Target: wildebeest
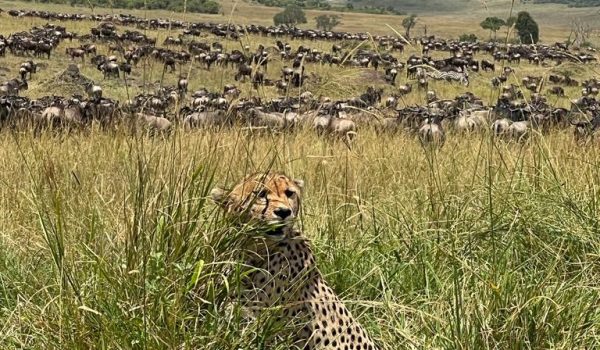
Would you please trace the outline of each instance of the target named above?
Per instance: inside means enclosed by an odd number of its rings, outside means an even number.
[[[22,80],[25,81],[27,78],[27,74],[29,74],[29,79],[31,79],[33,73],[36,73],[38,65],[32,61],[30,60],[21,64],[19,71]]]
[[[188,81],[185,77],[181,77],[178,81],[177,87],[180,94],[180,95],[184,96],[183,95],[187,94],[188,88]]]
[[[492,134],[496,137],[506,137],[508,134],[509,129],[512,122],[510,119],[506,118],[502,118],[497,120],[492,123]]]
[[[412,91],[412,86],[407,84],[406,85],[402,85],[398,87],[398,96],[404,96],[410,94]]]
[[[442,127],[439,119],[435,117],[428,117],[422,124],[418,131],[419,139],[424,146],[442,147],[445,142],[445,133]]]
[[[587,121],[583,121],[571,122],[574,127],[574,134],[575,140],[579,143],[586,142],[595,139],[600,131],[600,113],[596,111],[591,120]]]
[[[333,115],[318,116],[313,122],[313,126],[318,134],[325,135],[330,135],[335,137],[342,138],[346,142],[350,142],[357,134],[357,127],[355,122],[351,120]]]
[[[385,81],[392,85],[395,85],[395,81],[398,74],[398,73],[397,69],[393,67],[388,67],[390,68],[386,68],[385,73]]]
[[[238,68],[238,72],[235,74],[234,79],[236,81],[242,80],[245,77],[251,77],[252,73],[252,67],[246,64],[241,64]]]
[[[547,91],[551,94],[552,94],[556,95],[560,97],[564,97],[565,96],[565,92],[563,88],[559,86],[554,86]]]
[[[530,133],[530,125],[529,121],[519,121],[511,124],[508,131],[508,135],[513,139],[520,142],[525,141],[528,137]]]
[[[102,98],[102,88],[98,85],[96,85],[92,82],[90,82],[85,85],[86,91],[89,97],[93,100],[98,100]]]
[[[264,128],[272,130],[277,130],[290,129],[294,127],[297,123],[297,115],[293,114],[283,113],[268,113],[263,111],[258,108],[250,108],[246,113],[246,119],[248,123],[251,127],[260,128]]]
[[[82,62],[84,62],[86,51],[80,48],[67,48],[66,50],[66,54],[70,56],[71,60],[81,57]]]
[[[84,121],[82,108],[78,99],[72,99],[64,100],[57,98],[52,104],[52,105],[43,110],[39,123],[37,128],[44,127],[67,129],[82,127]]]
[[[455,129],[460,132],[473,132],[481,130],[484,130],[487,124],[488,116],[490,112],[488,111],[470,111],[464,110],[459,112],[459,116],[455,119]]]
[[[142,113],[136,113],[137,120],[139,125],[147,130],[150,134],[154,134],[159,133],[164,134],[169,132],[173,124],[167,119],[163,117],[159,117]]]
[[[1,84],[0,85],[0,96],[18,95],[19,91],[26,90],[28,89],[28,84],[26,80],[25,80],[12,79],[8,81]]]
[[[103,73],[104,78],[110,77],[114,77],[119,78],[120,74],[119,66],[116,62],[107,61],[98,65],[97,68],[99,70]]]
[[[214,111],[201,111],[193,112],[185,116],[183,120],[183,126],[188,129],[200,128],[219,127],[231,124],[232,119],[227,117],[227,112],[222,110],[218,110]]]

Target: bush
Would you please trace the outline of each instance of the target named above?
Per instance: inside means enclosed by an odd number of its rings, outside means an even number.
[[[402,24],[402,25],[405,29],[405,34],[406,38],[410,38],[410,31],[416,24],[417,20],[417,16],[416,14],[412,14],[403,19]]]
[[[471,34],[464,33],[459,37],[459,41],[464,42],[476,42],[478,39],[476,35],[471,33]]]
[[[141,9],[146,6],[149,9],[168,9],[174,11],[184,11],[184,0],[173,0],[168,2],[156,0],[148,0],[145,5],[143,0],[115,0],[111,2],[107,0],[38,0],[39,2],[48,3],[56,3],[60,4],[67,3],[73,6],[84,6],[107,7],[134,9]],[[220,9],[220,5],[213,0],[188,0],[186,9],[188,12],[207,13],[214,14],[218,13]]]
[[[494,37],[495,40],[496,36],[496,32],[503,26],[506,26],[507,24],[505,21],[497,17],[487,17],[485,20],[480,23],[480,26],[484,29],[490,30],[490,33],[493,33]]]
[[[217,2],[210,0],[205,1],[199,0],[192,0],[187,3],[187,10],[191,12],[195,12],[215,14],[219,13],[220,6]]]
[[[275,25],[289,25],[291,26],[302,23],[307,23],[306,17],[304,11],[297,5],[289,5],[281,12],[276,14],[273,19]]]
[[[341,22],[338,15],[321,15],[315,18],[316,24],[317,29],[319,29],[327,31],[331,31],[334,27],[340,24]]]
[[[533,19],[528,12],[523,11],[518,14],[515,24],[515,28],[517,31],[520,39],[522,43],[527,44],[537,43],[539,39],[539,28],[537,23]]]

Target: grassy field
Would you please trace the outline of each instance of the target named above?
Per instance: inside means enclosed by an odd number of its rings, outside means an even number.
[[[278,329],[268,318],[249,322],[231,302],[239,285],[239,256],[243,247],[242,232],[232,232],[207,196],[213,186],[229,186],[248,172],[278,169],[307,181],[301,226],[314,245],[319,265],[331,285],[383,349],[591,349],[600,348],[600,171],[600,153],[596,145],[576,145],[569,130],[556,130],[522,144],[498,142],[486,135],[451,136],[439,152],[424,149],[410,134],[383,136],[364,126],[351,150],[341,143],[317,137],[311,129],[284,134],[253,134],[241,129],[187,132],[177,130],[167,139],[92,130],[34,137],[27,131],[1,130],[0,139],[0,349],[290,349],[284,342],[268,347]],[[308,83],[310,91],[335,98],[355,96],[369,84],[384,86],[380,78],[361,70],[312,65],[307,70],[322,77]],[[80,64],[81,73],[101,83],[107,96],[124,100],[144,90],[143,81],[173,86],[178,74],[162,74],[162,65],[148,61],[145,77],[139,67],[130,80],[104,80],[90,63]],[[54,78],[68,65],[65,48],[79,43],[63,43],[32,80],[26,95],[33,97],[69,91]],[[206,71],[195,66],[182,66],[179,72],[190,77],[191,90],[205,86],[215,91],[233,80],[231,70]],[[570,71],[580,80],[598,76],[598,65],[536,68],[523,64],[511,78],[517,83],[523,75]],[[475,14],[435,15],[423,19],[437,24],[430,29],[451,34],[464,27],[459,23],[476,23]],[[373,28],[389,32],[382,24],[393,17],[347,14],[342,29]],[[267,23],[273,10],[241,3],[233,18],[239,24],[252,18]],[[492,103],[499,93],[488,86],[492,73],[476,74],[470,90]],[[0,32],[6,34],[46,23],[37,19],[15,20],[0,14]],[[21,57],[0,58],[2,80],[16,76]],[[455,85],[431,85],[442,98],[451,98],[468,89]],[[276,96],[274,89],[253,90],[244,82],[243,95]],[[88,33],[91,22],[66,23],[67,30]],[[550,19],[542,19],[542,33],[559,33],[565,21],[550,29]],[[414,93],[403,102],[408,105],[423,102],[423,92]],[[252,48],[271,39],[253,37],[244,39]],[[227,17],[187,15],[191,18],[226,22]],[[40,5],[0,2],[2,9]],[[294,42],[329,51],[331,44]],[[267,73],[275,77],[283,63],[275,61]],[[148,32],[162,41],[170,31]],[[570,98],[577,96],[578,88],[566,89]],[[550,101],[566,107],[567,98]],[[149,17],[171,16],[167,13],[152,12]],[[240,46],[232,40],[227,47]]]
[[[213,69],[208,71],[197,64],[177,65],[177,73],[163,72],[162,62],[150,59],[141,63],[127,79],[103,79],[102,73],[91,63],[89,57],[83,63],[79,60],[71,61],[65,53],[66,48],[80,46],[79,42],[63,41],[54,52],[52,59],[36,59],[40,64],[39,72],[29,82],[29,89],[22,94],[34,98],[51,94],[67,96],[79,91],[80,87],[66,84],[58,78],[70,62],[76,64],[83,75],[102,85],[105,96],[123,101],[143,92],[151,92],[160,86],[175,86],[180,76],[189,77],[190,89],[195,90],[203,87],[220,92],[225,84],[235,84],[241,88],[243,97],[256,96],[271,98],[280,95],[274,87],[253,89],[250,81],[242,82],[234,81],[235,68]],[[306,88],[317,96],[327,96],[333,98],[348,98],[360,95],[370,85],[384,88],[386,96],[396,92],[395,88],[385,83],[383,69],[378,71],[348,68],[317,64],[307,65],[308,78]],[[470,91],[481,97],[488,105],[494,104],[501,90],[491,88],[490,81],[498,72],[470,73],[471,84],[468,88],[461,85],[431,81],[429,88],[436,91],[440,98],[453,98],[462,93]],[[559,66],[535,66],[524,63],[517,67],[507,83],[521,84],[521,79],[529,74],[546,77],[551,74],[568,75],[581,81],[600,75],[599,64],[580,65],[572,63],[566,63]],[[16,19],[3,14],[0,34],[7,36],[11,33],[28,30],[32,27],[47,24],[46,20],[35,18]],[[253,52],[261,43],[271,50],[276,50],[274,38],[247,36],[238,41],[226,40],[222,42],[226,50],[240,49],[247,44]],[[26,58],[8,55],[1,60],[0,81],[16,77],[20,63]],[[565,87],[566,97],[549,97],[551,104],[562,107],[569,107],[571,99],[579,97],[580,87]],[[81,34],[89,34],[91,27],[98,24],[88,21],[63,23],[68,30]],[[266,77],[275,80],[279,78],[281,67],[290,64],[273,55]],[[330,52],[332,43],[322,41],[304,42],[297,40],[290,42],[294,48],[303,45],[325,52]],[[426,90],[418,90],[415,85],[415,93],[403,98],[402,105],[424,104]],[[159,44],[168,36],[176,36],[181,32],[174,30],[146,30],[148,37],[156,37]],[[408,46],[404,54],[395,54],[403,63],[410,54],[420,54],[421,46]],[[349,43],[347,49],[376,48],[377,44],[372,41]],[[189,20],[206,20],[219,21],[228,19],[191,15],[187,14]],[[442,22],[440,32],[454,31],[452,22]],[[48,9],[58,11],[69,9],[73,11],[84,9],[43,5]],[[401,72],[397,84],[416,83],[406,79],[405,72]],[[108,54],[108,45],[97,42],[99,53]],[[148,12],[149,17],[169,16],[165,11]],[[378,23],[386,34],[395,34],[394,29]],[[210,35],[199,40],[209,43],[219,40]],[[247,23],[236,15],[228,20],[236,23]],[[444,53],[435,52],[431,54],[436,58],[446,57]],[[481,54],[477,59],[491,59],[489,55]],[[431,16],[431,22],[440,21],[441,17]],[[20,4],[25,8],[31,3],[13,3],[15,7]],[[170,14],[178,18],[186,18],[181,14]],[[173,51],[186,48],[173,46]],[[145,15],[139,11],[132,11],[137,15]],[[3,5],[0,0],[0,8],[10,8]],[[297,95],[301,91],[291,91]],[[546,88],[552,87],[547,83]]]
[[[490,33],[480,27],[479,23],[488,16],[497,16],[501,18],[508,18],[511,12],[511,0],[470,1],[469,7],[459,6],[456,11],[438,11],[427,9],[416,12],[420,17],[413,35],[422,35],[427,27],[427,33],[447,38],[456,38],[465,33],[473,33],[484,40]],[[600,10],[596,8],[570,8],[564,5],[553,4],[535,5],[514,1],[513,15],[520,11],[529,11],[540,26],[540,40],[551,43],[555,41],[563,41],[568,38],[572,23],[577,20],[590,24],[595,30],[592,40],[596,45],[600,45]],[[94,13],[126,12],[142,17],[146,14],[150,17],[172,18],[199,21],[225,22],[230,21],[234,23],[271,25],[274,14],[282,9],[257,5],[247,1],[221,0],[222,14],[218,15],[176,13],[165,11],[153,11],[146,13],[142,10],[115,10],[96,8]],[[365,14],[359,13],[335,13],[341,16],[341,24],[335,30],[355,32],[368,32],[372,34],[391,34],[389,26],[403,33],[402,16]],[[37,9],[42,8],[55,11],[90,13],[90,9],[69,6],[0,0],[0,8],[7,10],[13,8],[21,9],[26,8]],[[316,16],[332,13],[326,11],[306,10],[308,23],[299,27],[314,28]]]
[[[454,138],[436,156],[424,151],[416,141],[405,137],[383,138],[366,131],[351,152],[342,144],[332,144],[305,130],[293,135],[251,136],[239,131],[174,135],[168,140],[135,139],[96,132],[37,140],[3,132],[0,171],[2,207],[0,214],[0,345],[3,349],[149,348],[257,349],[274,334],[276,328],[263,321],[244,323],[237,310],[226,307],[237,286],[236,257],[242,247],[238,236],[228,231],[206,197],[212,185],[230,185],[247,172],[271,168],[284,170],[307,181],[305,208],[301,223],[306,234],[313,240],[319,263],[327,278],[384,349],[590,349],[600,346],[599,282],[600,246],[598,240],[599,156],[595,147],[580,149],[566,133],[555,133],[524,146],[495,144],[486,137]]]

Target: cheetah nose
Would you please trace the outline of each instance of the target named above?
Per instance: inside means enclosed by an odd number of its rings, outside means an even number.
[[[286,208],[278,208],[274,210],[274,214],[282,219],[286,219],[288,217],[292,214],[292,211],[290,209]]]

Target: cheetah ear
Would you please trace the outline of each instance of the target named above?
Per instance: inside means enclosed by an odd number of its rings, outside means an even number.
[[[304,180],[299,179],[295,179],[293,180],[297,187],[299,187],[300,190],[303,190],[304,188]]]
[[[228,196],[225,190],[217,187],[217,188],[212,189],[210,195],[214,202],[219,205],[223,207],[227,205],[228,200]]]

